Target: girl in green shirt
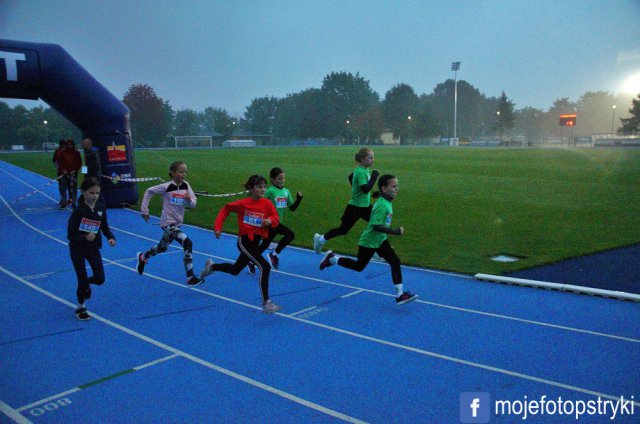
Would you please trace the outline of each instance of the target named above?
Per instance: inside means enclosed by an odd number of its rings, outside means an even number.
[[[283,235],[273,252],[268,253],[267,257],[272,267],[277,270],[279,269],[279,255],[285,247],[291,243],[295,236],[293,231],[283,224],[286,209],[294,212],[298,207],[304,195],[298,190],[295,201],[293,199],[290,191],[284,187],[285,179],[285,173],[283,169],[278,167],[273,167],[270,172],[270,177],[272,186],[267,189],[265,194],[265,198],[269,199],[275,206],[279,216],[279,225],[275,228],[269,228],[269,234],[268,238],[264,239],[261,246],[262,251],[266,250],[277,235]]]
[[[388,235],[403,235],[404,227],[391,228],[391,222],[393,214],[392,202],[398,194],[398,181],[396,177],[386,173],[379,180],[379,198],[373,207],[368,225],[361,235],[358,248],[357,261],[349,258],[340,257],[329,250],[320,264],[320,270],[336,264],[359,272],[363,271],[375,253],[384,259],[391,267],[392,280],[396,290],[396,303],[400,305],[414,300],[419,296],[403,290],[401,262],[388,240]]]
[[[354,171],[349,177],[352,187],[352,193],[351,198],[342,216],[340,226],[330,230],[323,235],[315,233],[313,245],[316,253],[320,254],[325,243],[329,240],[335,237],[347,234],[359,219],[363,219],[369,223],[372,207],[370,201],[371,194],[370,193],[375,184],[378,174],[377,170],[371,170],[374,160],[374,153],[370,148],[366,147],[360,149],[355,156],[355,160],[358,165]]]

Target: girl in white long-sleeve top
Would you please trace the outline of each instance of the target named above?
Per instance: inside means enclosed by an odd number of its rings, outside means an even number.
[[[138,252],[137,256],[138,262],[137,269],[139,274],[143,274],[145,266],[151,257],[166,251],[171,242],[176,241],[183,246],[184,254],[184,265],[187,279],[186,283],[190,286],[197,286],[204,281],[195,275],[193,268],[192,249],[192,242],[180,228],[184,219],[185,207],[192,208],[196,206],[197,199],[189,183],[185,180],[187,173],[187,166],[184,162],[176,161],[171,164],[169,174],[171,181],[148,188],[143,197],[141,208],[141,215],[147,223],[149,219],[149,203],[153,195],[161,195],[163,203],[160,224],[164,234],[158,244],[144,253]]]

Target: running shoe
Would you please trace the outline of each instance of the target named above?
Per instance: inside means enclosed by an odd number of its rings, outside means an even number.
[[[84,307],[78,307],[75,312],[77,319],[82,320],[90,320],[91,318],[91,316],[87,313],[87,309]]]
[[[250,261],[247,266],[249,274],[254,275],[256,274],[256,267],[254,263]]]
[[[205,263],[204,269],[201,272],[199,276],[200,279],[204,280],[204,278],[212,273],[213,271],[211,268],[214,263],[215,262],[211,259],[207,259]]]
[[[274,254],[275,253],[270,252],[267,256],[268,259],[273,269],[278,270],[279,268],[279,257]]]
[[[137,255],[138,262],[137,265],[137,270],[140,275],[144,274],[144,269],[146,264],[148,260],[144,258],[144,256],[142,252],[138,252]]]
[[[188,277],[186,283],[189,287],[195,287],[201,285],[205,280],[201,278],[199,278],[194,275]]]
[[[407,292],[403,292],[400,296],[396,297],[396,301],[397,305],[402,305],[406,303],[410,302],[418,298],[418,295],[410,293],[411,292],[405,291]]]
[[[313,246],[314,250],[317,254],[321,254],[323,246],[323,243],[321,243],[320,238],[321,238],[321,234],[315,233],[314,235],[313,242]]]
[[[336,255],[330,250],[329,250],[323,259],[320,264],[320,270],[322,270],[328,267],[332,266],[331,259]]]
[[[272,302],[270,301],[272,300],[267,300],[263,306],[263,313],[267,314],[271,314],[279,311],[281,308],[280,306]]]

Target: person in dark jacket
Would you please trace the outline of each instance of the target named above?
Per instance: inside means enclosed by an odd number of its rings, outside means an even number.
[[[82,142],[84,150],[84,161],[86,169],[85,178],[92,177],[96,179],[100,186],[102,183],[102,177],[100,156],[97,148],[93,148],[93,141],[89,138],[84,138]],[[101,194],[97,203],[100,207],[106,209],[106,203],[104,198],[104,194]]]
[[[78,305],[75,313],[78,320],[87,320],[91,319],[85,306],[85,300],[90,299],[92,294],[91,284],[102,285],[105,280],[104,268],[100,251],[102,244],[102,238],[100,231],[106,237],[110,246],[115,246],[116,240],[109,227],[106,209],[96,204],[100,195],[100,186],[95,178],[88,177],[83,180],[81,187],[82,199],[72,213],[68,222],[67,237],[69,241],[70,256],[77,276],[77,295]],[[93,275],[88,278],[85,261],[90,265]]]

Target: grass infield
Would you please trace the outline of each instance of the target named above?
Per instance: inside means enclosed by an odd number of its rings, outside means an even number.
[[[390,173],[398,176],[400,191],[394,203],[393,226],[405,226],[404,236],[390,236],[390,240],[403,263],[463,273],[486,273],[499,274],[640,242],[640,149],[541,149],[373,147],[376,157],[374,166],[381,174]],[[314,232],[322,233],[338,225],[343,211],[350,197],[350,187],[346,176],[353,170],[357,146],[338,147],[296,147],[184,150],[136,150],[137,173],[139,177],[160,177],[168,181],[168,167],[173,160],[182,160],[187,163],[189,172],[187,179],[195,190],[207,191],[212,194],[238,192],[249,175],[259,173],[267,177],[273,166],[284,168],[287,178],[285,185],[294,193],[301,190],[305,196],[298,211],[287,214],[285,222],[296,234],[294,245],[311,247]],[[0,154],[1,159],[51,178],[55,176],[50,153]],[[186,212],[185,222],[210,229],[217,212],[223,204],[236,198],[201,198],[196,209]],[[332,239],[325,248],[355,256],[359,236],[366,223],[360,221],[347,236]],[[495,262],[489,259],[499,253],[521,257],[520,261],[509,263]],[[235,219],[227,219],[225,231],[237,232]],[[152,213],[159,214],[160,202],[156,196],[151,205]],[[158,182],[139,183],[140,199],[146,188]]]

